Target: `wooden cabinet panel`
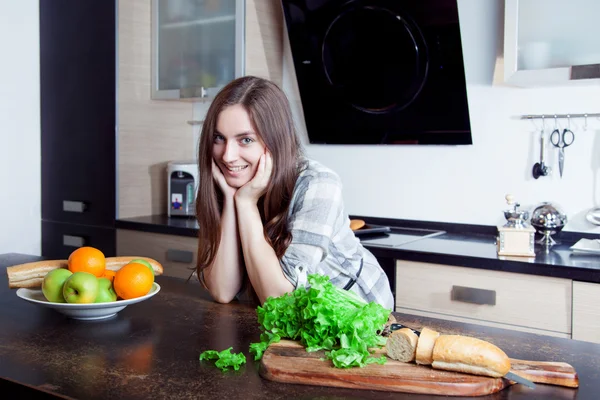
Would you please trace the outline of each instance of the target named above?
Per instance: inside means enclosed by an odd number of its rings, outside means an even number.
[[[571,280],[504,272],[398,260],[396,266],[396,311],[494,326],[555,336],[570,337],[571,325],[572,285]]]
[[[117,256],[142,256],[152,258],[156,260],[162,264],[164,269],[164,275],[188,279],[196,267],[197,253],[197,238],[153,233],[121,229],[117,229]],[[200,284],[195,273],[194,273],[189,281]]]
[[[600,284],[573,281],[573,327],[572,338],[578,340],[600,343]]]

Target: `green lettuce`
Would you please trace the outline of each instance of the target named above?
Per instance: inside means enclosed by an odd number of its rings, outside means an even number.
[[[256,361],[261,359],[264,352],[269,345],[279,341],[283,338],[300,341],[309,353],[324,349],[326,358],[331,360],[336,368],[361,367],[373,363],[385,364],[386,356],[372,357],[372,351],[385,345],[385,338],[377,334],[386,322],[391,311],[374,302],[367,303],[353,292],[340,289],[329,282],[329,277],[311,273],[308,277],[309,289],[302,286],[291,292],[279,297],[269,297],[262,306],[257,307],[257,315],[261,330],[260,342],[250,344],[250,351]]]
[[[205,351],[201,353],[199,359],[202,360],[215,360],[216,358],[215,366],[219,368],[223,371],[227,371],[229,367],[237,371],[241,366],[241,365],[246,363],[246,356],[242,353],[231,353],[232,347],[230,347],[222,351],[210,350]]]

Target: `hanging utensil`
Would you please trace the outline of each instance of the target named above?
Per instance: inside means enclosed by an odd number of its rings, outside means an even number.
[[[573,143],[575,138],[574,133],[570,129],[570,118],[568,115],[568,128],[565,128],[562,133],[562,135],[558,129],[554,129],[550,136],[550,140],[553,145],[559,150],[559,168],[560,176],[562,179],[564,167],[565,148],[569,146]]]
[[[545,128],[544,117],[542,117],[542,128],[540,136],[540,162],[534,164],[532,172],[534,178],[537,179],[541,176],[547,176],[550,172],[550,167],[546,166],[544,161],[545,149]]]

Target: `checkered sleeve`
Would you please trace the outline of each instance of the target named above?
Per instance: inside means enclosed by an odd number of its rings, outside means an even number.
[[[335,233],[335,226],[340,217],[342,210],[342,186],[339,177],[331,171],[320,171],[299,177],[290,207],[289,224],[287,228],[291,230],[292,241],[281,261],[283,271],[288,280],[296,287],[305,284],[307,274],[315,273],[319,264],[325,259],[330,248],[331,238]]]

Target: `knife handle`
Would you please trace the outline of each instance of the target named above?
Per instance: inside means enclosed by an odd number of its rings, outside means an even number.
[[[390,325],[390,329],[392,332],[403,328],[407,328],[414,332],[419,337],[421,332],[409,327],[403,325],[399,323],[393,323]]]

